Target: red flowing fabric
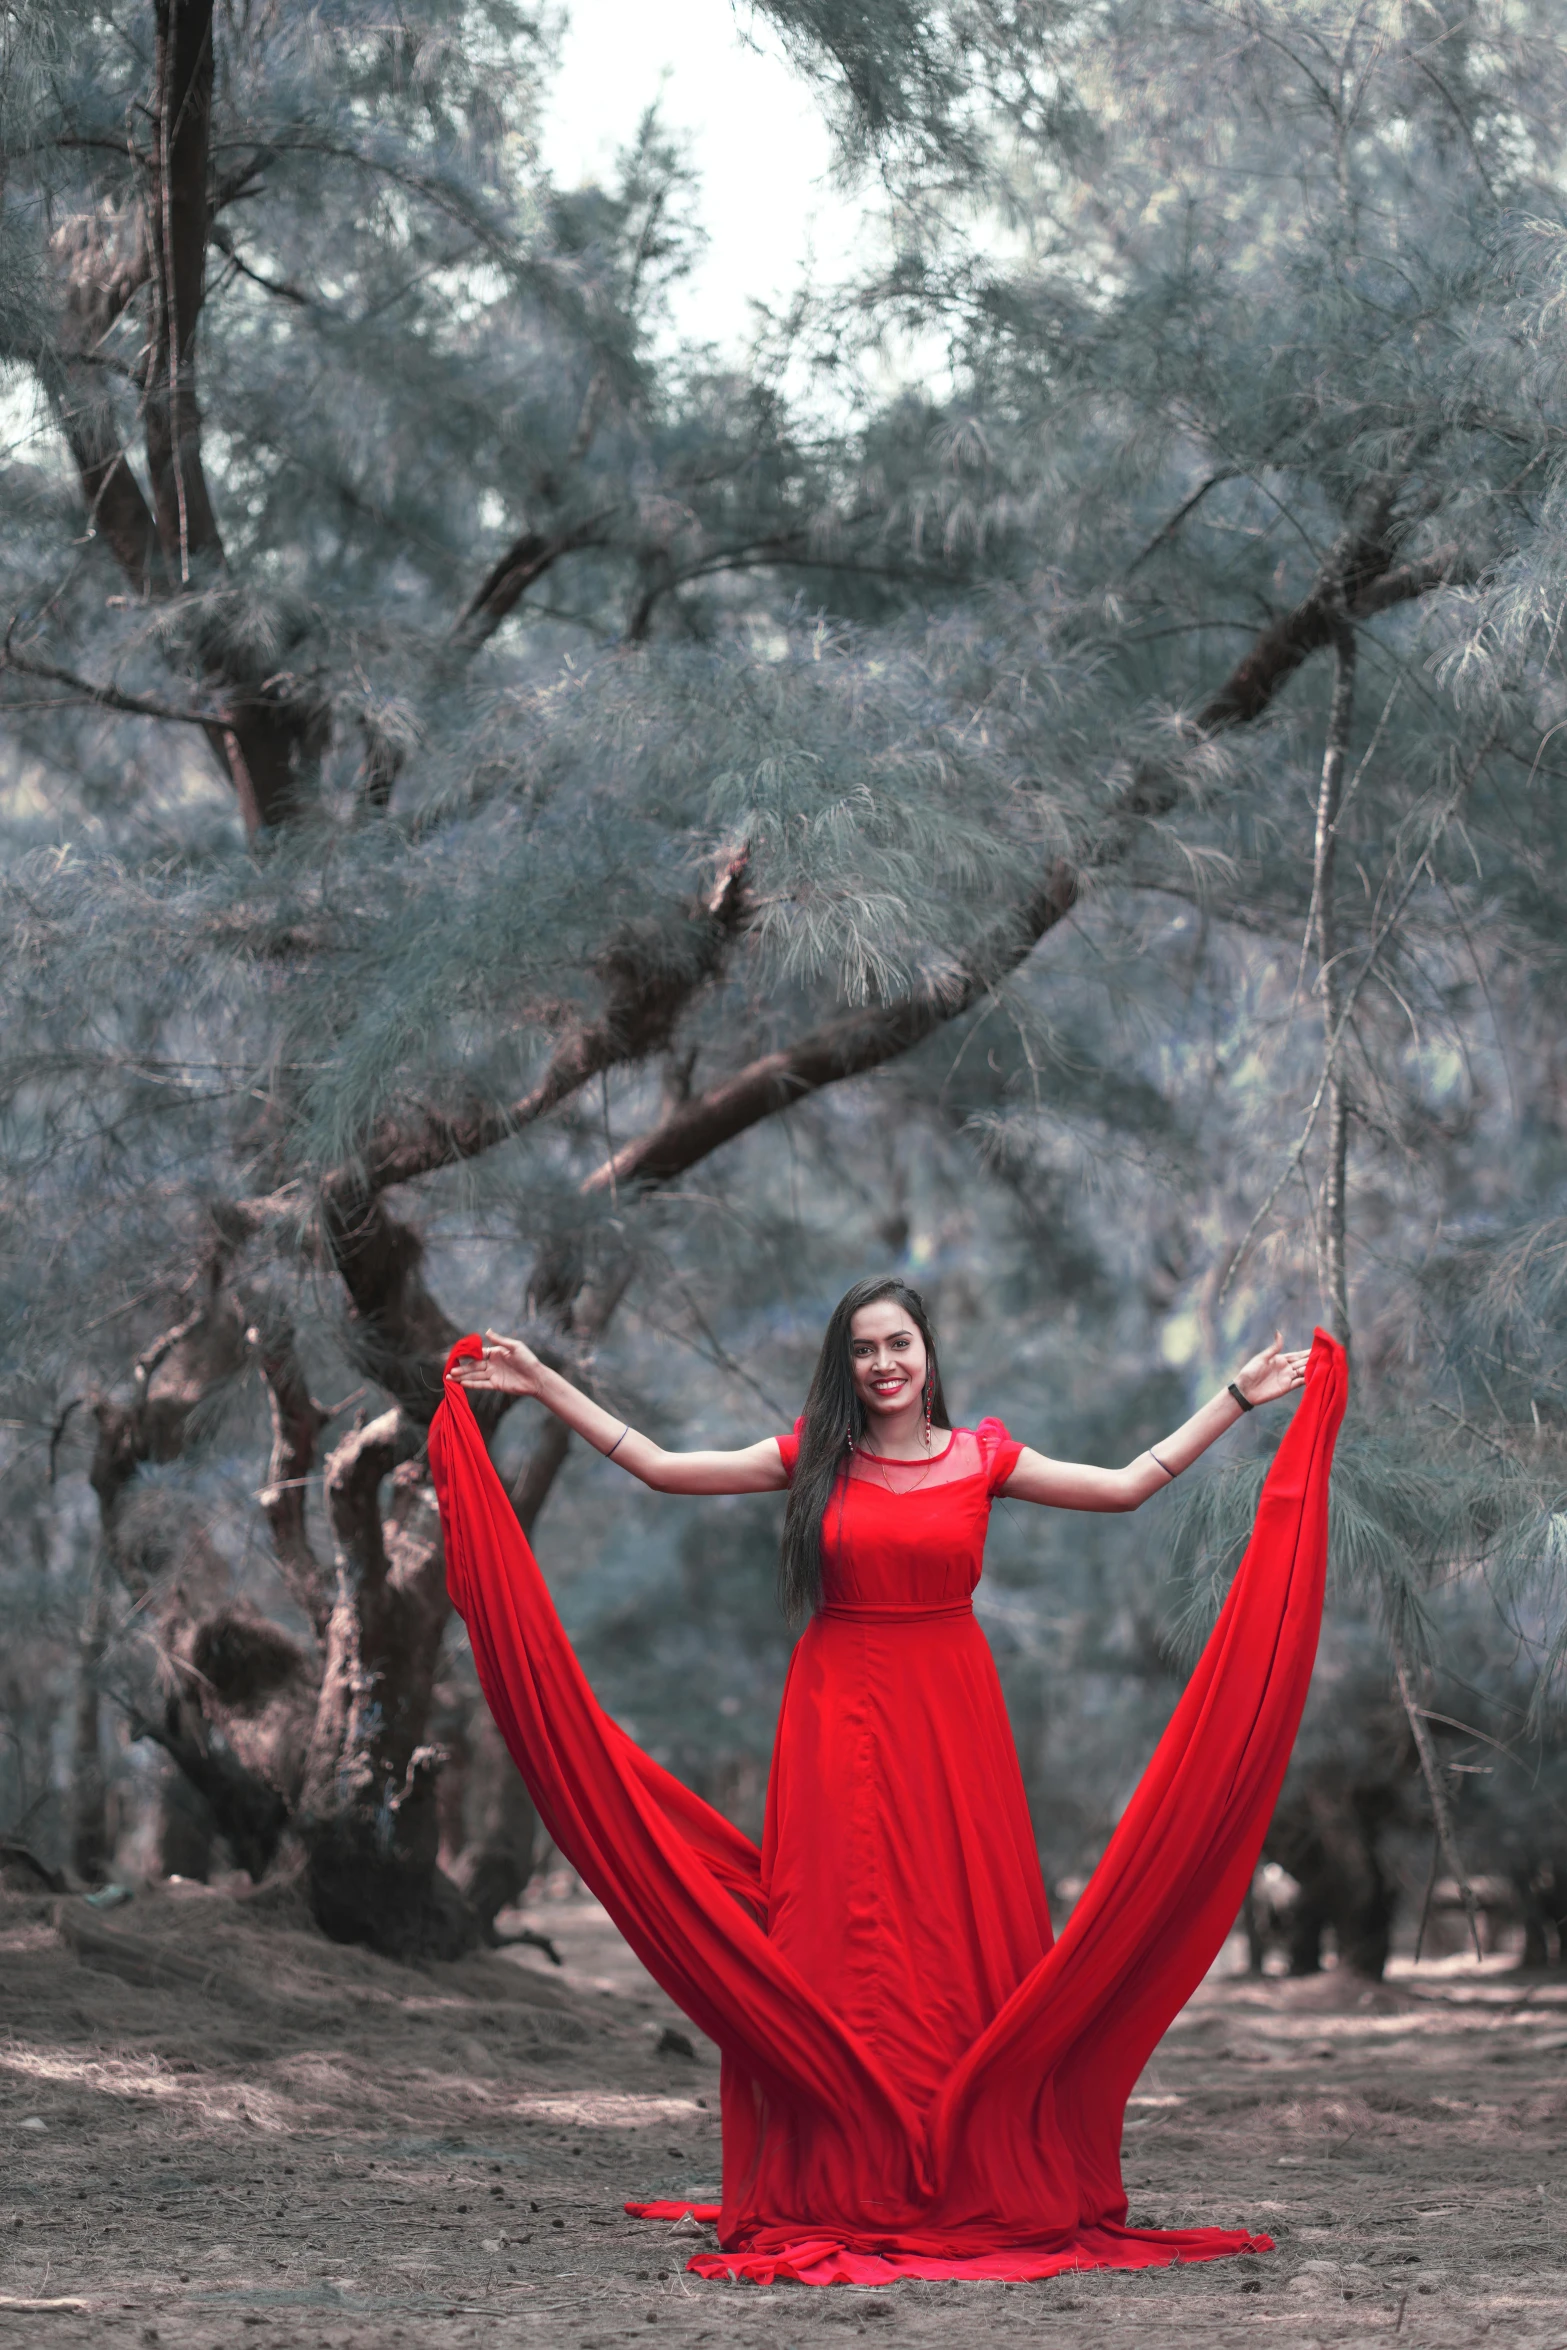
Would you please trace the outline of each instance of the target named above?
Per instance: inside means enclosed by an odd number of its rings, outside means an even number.
[[[1223,1945],[1251,1877],[1293,1743],[1312,1670],[1322,1607],[1329,1470],[1347,1387],[1343,1350],[1318,1330],[1302,1399],[1265,1482],[1252,1538],[1214,1632],[1090,1883],[1054,1942],[1021,1774],[990,1650],[971,1608],[990,1507],[1022,1449],[994,1420],[959,1433],[927,1469],[858,1456],[824,1520],[824,1605],[797,1642],[781,1709],[761,1851],[620,1732],[592,1696],[486,1450],[463,1388],[450,1379],[429,1440],[453,1601],[467,1625],[482,1687],[549,1832],[659,1983],[721,2050],[722,2205],[627,2204],[642,2217],[717,2219],[719,2248],[688,2263],[703,2277],[873,2284],[898,2277],[1028,2279],[1086,2266],[1147,2267],[1272,2248],[1242,2231],[1131,2229],[1118,2161],[1126,2100],[1154,2048]],[[788,1468],[798,1439],[778,1439]]]

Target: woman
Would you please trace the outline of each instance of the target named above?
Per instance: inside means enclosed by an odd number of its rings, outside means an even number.
[[[702,2275],[874,2282],[900,2275],[1034,2277],[1085,2265],[1150,2265],[1267,2247],[1241,2232],[1129,2230],[1118,2165],[1123,2105],[1152,2048],[1218,1950],[1251,1874],[1299,1718],[1320,1616],[1327,1466],[1343,1400],[1343,1355],[1321,1332],[1310,1357],[1274,1343],[1178,1430],[1119,1471],[1048,1460],[985,1419],[973,1431],[949,1428],[931,1327],[917,1292],[895,1279],[859,1283],[836,1308],[796,1430],[733,1452],[668,1453],[597,1405],[515,1340],[463,1341],[430,1439],[454,1601],[467,1620],[483,1688],[551,1832],[661,1983],[723,2050],[724,2176],[718,2251],[690,2263]],[[1314,1379],[1268,1480],[1252,1545],[1204,1657],[1091,1885],[1054,1946],[1027,1803],[993,1662],[970,1605],[994,1496],[1086,1510],[1133,1510],[1177,1475],[1245,1411],[1299,1388]],[[761,1852],[648,1759],[606,1719],[586,1689],[460,1391],[473,1387],[533,1397],[656,1491],[789,1491],[779,1581],[786,1607],[811,1617],[794,1653],[781,1712]]]

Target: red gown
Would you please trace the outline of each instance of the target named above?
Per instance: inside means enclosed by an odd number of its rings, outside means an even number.
[[[467,1623],[482,1687],[549,1831],[660,1984],[722,2051],[723,2173],[717,2250],[689,2262],[701,2276],[870,2283],[901,2277],[1026,2279],[1089,2266],[1143,2267],[1272,2248],[1241,2231],[1130,2229],[1118,2158],[1126,2099],[1155,2046],[1222,1946],[1249,1883],[1288,1759],[1312,1669],[1322,1604],[1328,1471],[1346,1394],[1343,1351],[1318,1331],[1302,1400],[1265,1483],[1253,1537],[1213,1634],[1091,1882],[1054,1943],[1031,1824],[996,1668],[972,1610],[990,1504],[1022,1449],[994,1420],[957,1434],[928,1469],[858,1457],[824,1519],[824,1605],[797,1643],[781,1708],[761,1851],[626,1738],[592,1698],[458,1383],[450,1380],[429,1439],[453,1601]],[[647,2217],[676,2217],[687,2205],[627,2205]]]

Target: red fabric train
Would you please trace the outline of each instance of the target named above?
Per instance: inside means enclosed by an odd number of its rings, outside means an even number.
[[[989,1508],[1021,1449],[995,1421],[955,1434],[926,1479],[858,1459],[824,1525],[824,1605],[796,1646],[780,1717],[762,1851],[637,1748],[592,1697],[459,1385],[450,1380],[429,1439],[453,1602],[466,1621],[483,1690],[550,1833],[660,1984],[722,2051],[723,2184],[717,2250],[688,2264],[703,2277],[871,2283],[899,2277],[1025,2279],[1088,2266],[1144,2267],[1270,2249],[1269,2238],[1228,2231],[1129,2228],[1118,2159],[1126,2099],[1159,2039],[1212,1962],[1235,1919],[1277,1797],[1310,1680],[1323,1602],[1329,1469],[1347,1388],[1343,1350],[1318,1331],[1302,1400],[1266,1480],[1251,1541],[1215,1630],[1092,1880],[1054,1943],[1017,1759],[990,1651],[971,1609]],[[690,2206],[629,2204],[644,2217],[672,2217]]]

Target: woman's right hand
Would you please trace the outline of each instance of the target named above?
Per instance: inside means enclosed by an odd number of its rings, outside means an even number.
[[[450,1375],[466,1388],[483,1389],[521,1397],[537,1395],[545,1366],[523,1341],[486,1330],[481,1358],[461,1357],[453,1366]]]

